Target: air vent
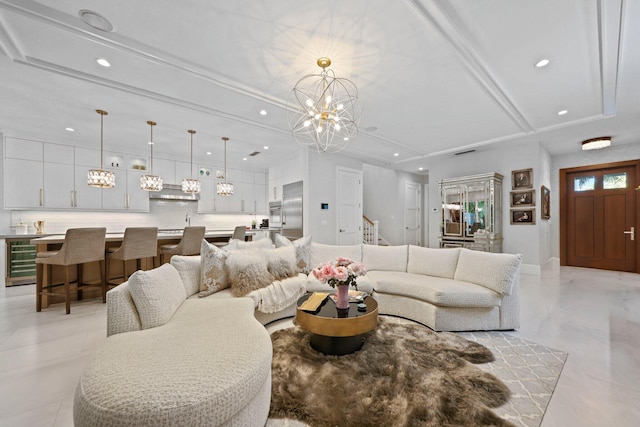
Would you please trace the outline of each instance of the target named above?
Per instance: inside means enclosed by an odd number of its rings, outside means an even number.
[[[257,155],[261,153],[259,151],[255,151],[251,153],[248,155],[252,157]]]
[[[455,153],[453,154],[457,155],[455,156],[460,155],[471,153],[477,151],[474,149],[469,150]]]

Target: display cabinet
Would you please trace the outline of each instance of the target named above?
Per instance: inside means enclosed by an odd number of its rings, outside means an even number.
[[[440,247],[462,247],[490,252],[502,252],[502,182],[503,176],[497,173],[488,173],[477,175],[444,179],[439,184],[442,212],[442,221],[440,231]]]

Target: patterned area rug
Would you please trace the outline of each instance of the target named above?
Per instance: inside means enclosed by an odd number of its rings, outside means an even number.
[[[472,365],[499,378],[511,390],[511,397],[503,406],[491,409],[494,413],[507,422],[517,426],[528,427],[538,427],[541,421],[567,357],[567,353],[562,352],[501,332],[477,332],[473,333],[459,333],[458,335],[470,341],[474,341],[490,349],[496,361]],[[267,427],[317,427],[312,425],[291,419],[282,419],[270,418],[267,423]]]
[[[511,399],[501,407],[493,409],[496,414],[518,426],[527,427],[539,427],[565,363],[568,353],[563,352],[501,332],[475,332],[457,334],[467,339],[479,343],[492,350],[495,361],[475,366],[493,374],[504,382],[511,391]]]

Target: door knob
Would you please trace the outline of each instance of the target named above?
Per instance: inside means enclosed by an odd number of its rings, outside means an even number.
[[[631,241],[634,241],[635,239],[635,227],[630,227],[630,230],[627,231],[627,230],[622,233],[626,234],[630,234],[631,236]]]

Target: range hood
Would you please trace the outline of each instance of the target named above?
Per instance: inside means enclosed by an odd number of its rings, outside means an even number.
[[[171,201],[196,201],[200,198],[198,193],[183,193],[181,185],[177,184],[164,184],[162,191],[153,192],[149,192],[149,198],[153,200],[154,199],[166,200]]]

